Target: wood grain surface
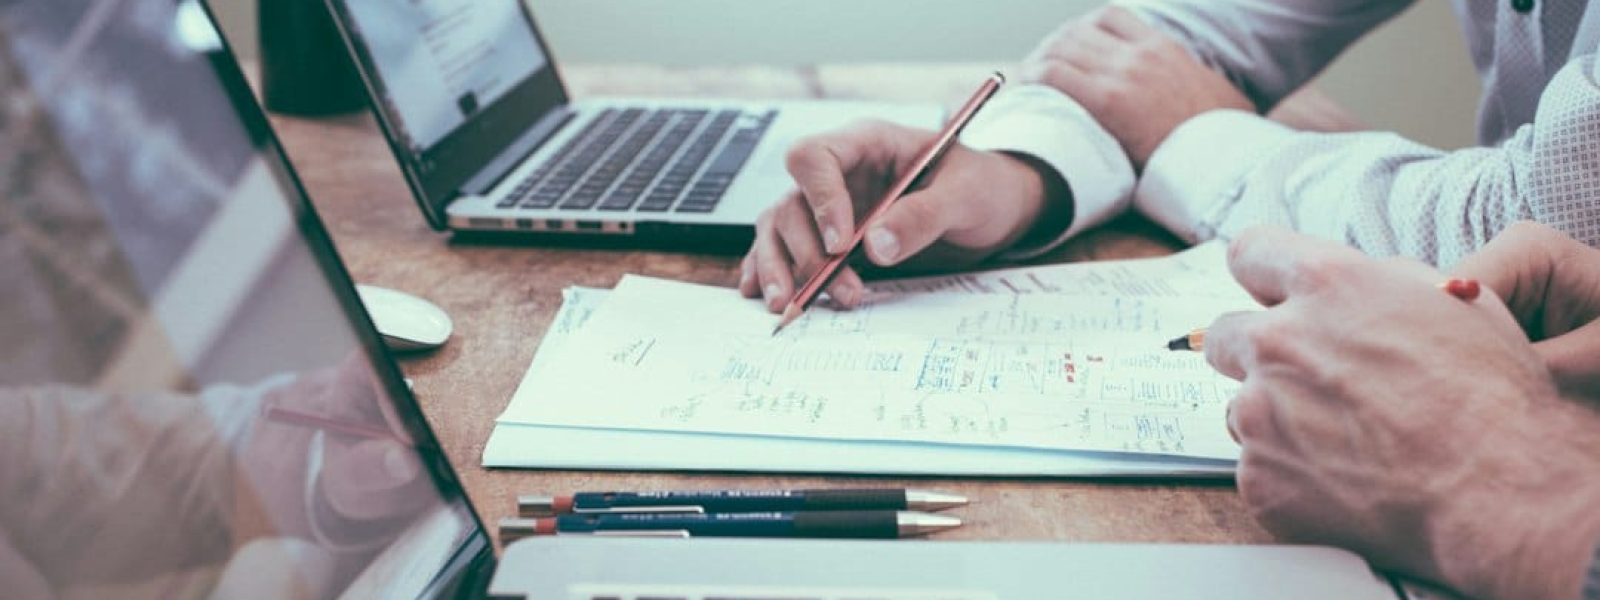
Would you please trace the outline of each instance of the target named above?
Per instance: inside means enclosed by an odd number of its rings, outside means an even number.
[[[1255,543],[1272,541],[1248,516],[1231,485],[1030,479],[927,478],[713,475],[688,473],[488,470],[478,464],[495,419],[508,401],[561,301],[561,289],[573,285],[610,287],[626,272],[729,287],[735,283],[737,258],[680,253],[459,244],[427,227],[372,119],[364,115],[317,119],[276,116],[272,120],[355,279],[418,294],[442,306],[456,321],[456,336],[439,351],[401,361],[429,418],[480,513],[489,524],[514,513],[517,494],[604,490],[814,487],[825,486],[912,486],[966,494],[974,503],[957,512],[968,525],[937,537],[947,539]],[[567,68],[563,74],[576,95],[712,96],[773,99],[820,97],[957,102],[995,65],[860,65],[807,68],[745,67],[679,69],[634,65]],[[1055,262],[1160,255],[1174,251],[1179,243],[1146,221],[1131,215],[1082,237],[1038,261]],[[1356,122],[1317,96],[1302,110],[1287,107],[1295,123],[1317,128],[1354,127]]]

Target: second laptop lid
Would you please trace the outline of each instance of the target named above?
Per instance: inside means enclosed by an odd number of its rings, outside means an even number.
[[[0,280],[0,523],[0,596],[154,598],[243,597],[408,597],[447,592],[492,561],[485,535],[453,473],[359,304],[348,278],[207,14],[197,3],[166,0],[17,0],[0,6]]]

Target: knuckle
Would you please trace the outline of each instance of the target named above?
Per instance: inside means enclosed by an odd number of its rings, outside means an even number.
[[[902,213],[909,229],[919,231],[925,231],[934,227],[939,218],[939,211],[932,203],[924,201],[905,203]]]
[[[1044,64],[1042,71],[1042,82],[1050,86],[1059,90],[1066,90],[1072,77],[1069,67],[1064,63],[1057,61],[1050,61]]]
[[[1283,363],[1295,361],[1296,350],[1299,346],[1297,340],[1299,336],[1298,326],[1294,321],[1287,319],[1265,319],[1248,329],[1244,334],[1246,341],[1254,353],[1258,363]]]
[[[1266,233],[1264,228],[1258,226],[1246,229],[1229,242],[1227,248],[1227,258],[1229,263],[1235,263],[1247,253],[1249,249],[1259,242]]]
[[[1128,16],[1125,10],[1117,6],[1106,6],[1094,12],[1093,15],[1094,23],[1101,25],[1109,25],[1115,22],[1120,17]]]
[[[1247,451],[1241,454],[1241,458],[1236,471],[1236,487],[1240,498],[1253,517],[1259,520],[1264,516],[1267,483],[1255,458],[1254,453]]]
[[[1102,86],[1098,94],[1097,103],[1105,107],[1113,107],[1122,105],[1128,102],[1134,95],[1129,86],[1125,85],[1120,82],[1111,82],[1106,85]]]
[[[1298,260],[1292,267],[1289,281],[1291,288],[1307,292],[1315,292],[1335,288],[1349,282],[1357,276],[1358,267],[1353,260],[1343,256],[1316,255]]]
[[[1272,405],[1265,392],[1253,387],[1241,391],[1233,401],[1231,412],[1234,422],[1235,432],[1240,436],[1241,441],[1258,440],[1266,433],[1265,428],[1271,424]]]
[[[785,166],[791,174],[798,175],[815,165],[817,158],[824,152],[827,141],[823,134],[806,136],[789,148],[785,155]]]
[[[774,217],[774,213],[778,207],[774,206],[762,211],[758,216],[756,220],[756,227],[758,232],[771,230]]]

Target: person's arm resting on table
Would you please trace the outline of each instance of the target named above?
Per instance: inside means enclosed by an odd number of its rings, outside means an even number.
[[[1090,17],[1100,30],[1122,33],[1098,38],[1061,32],[1042,49],[1041,79],[1077,98],[1118,138],[1144,172],[1133,198],[1136,207],[1184,239],[1195,241],[1234,234],[1255,223],[1280,223],[1377,254],[1407,255],[1435,264],[1451,264],[1515,221],[1530,219],[1551,225],[1590,244],[1600,242],[1600,226],[1586,212],[1600,186],[1600,161],[1593,149],[1593,128],[1600,123],[1600,71],[1592,54],[1566,65],[1546,87],[1535,120],[1497,147],[1444,152],[1385,133],[1324,134],[1292,131],[1247,110],[1184,111],[1180,94],[1135,93],[1161,81],[1150,73],[1189,73],[1170,52],[1152,51],[1163,43],[1141,35],[1140,25],[1116,24],[1115,7]],[[1193,57],[1237,86],[1259,110],[1267,110],[1318,73],[1353,40],[1412,4],[1408,1],[1127,0],[1120,3],[1151,28],[1188,48]]]

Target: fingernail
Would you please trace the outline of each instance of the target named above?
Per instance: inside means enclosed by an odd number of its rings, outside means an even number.
[[[829,226],[824,228],[822,235],[824,246],[827,252],[831,254],[835,254],[841,251],[839,247],[841,239],[837,230],[833,227]]]
[[[873,252],[878,260],[885,263],[894,261],[899,253],[898,241],[895,235],[884,227],[878,227],[869,231],[867,238]]]
[[[770,305],[774,305],[778,297],[781,293],[781,288],[775,283],[773,284],[768,284],[763,290],[765,301]]]
[[[835,299],[839,304],[846,306],[854,306],[858,298],[857,291],[851,288],[845,288],[834,293]]]

